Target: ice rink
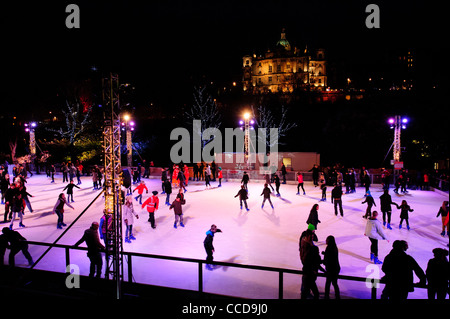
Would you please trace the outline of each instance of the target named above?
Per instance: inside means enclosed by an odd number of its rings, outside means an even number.
[[[186,203],[183,207],[185,227],[173,228],[174,214],[164,203],[165,195],[159,194],[160,206],[155,214],[157,229],[152,229],[148,220],[148,214],[133,200],[140,217],[134,224],[135,241],[123,244],[125,251],[189,258],[205,259],[206,255],[203,245],[205,233],[214,222],[223,232],[214,236],[214,260],[243,264],[275,267],[300,270],[302,266],[299,257],[299,236],[307,227],[306,220],[313,204],[319,203],[318,246],[320,251],[326,250],[325,240],[328,235],[333,235],[337,242],[342,275],[366,277],[370,274],[366,267],[370,264],[370,242],[364,235],[366,220],[362,218],[366,208],[363,188],[357,188],[356,193],[343,195],[344,217],[336,217],[330,200],[332,187],[328,187],[326,202],[319,202],[321,191],[309,182],[305,183],[306,195],[296,195],[297,189],[295,184],[282,184],[280,189],[281,197],[272,196],[273,210],[267,201],[265,207],[261,209],[263,181],[251,181],[249,185],[249,211],[239,209],[239,198],[234,198],[240,187],[239,182],[222,182],[222,187],[218,188],[218,182],[212,182],[213,188],[206,190],[204,182],[190,182],[185,195]],[[433,258],[432,249],[439,247],[447,249],[448,237],[441,237],[441,218],[435,218],[443,200],[448,200],[448,195],[432,191],[409,190],[407,194],[397,195],[391,190],[392,199],[399,205],[404,198],[414,210],[410,215],[410,230],[398,228],[400,210],[394,209],[392,216],[392,230],[384,229],[391,242],[379,241],[379,256],[382,261],[389,252],[395,239],[403,239],[409,243],[408,254],[414,257],[425,272],[429,258]],[[51,212],[58,196],[65,186],[60,175],[56,175],[56,182],[52,184],[45,174],[28,178],[27,191],[35,197],[30,198],[34,213],[25,210],[23,223],[26,227],[20,229],[17,218],[13,229],[19,231],[27,240],[52,243],[63,231],[56,228],[57,216]],[[204,270],[204,291],[219,294],[248,298],[278,298],[278,274],[264,271],[225,267],[218,267],[212,271]],[[133,275],[136,282],[193,290],[197,289],[197,264],[134,257],[133,262]],[[92,222],[100,220],[105,200],[100,197],[58,243],[71,245],[78,241]],[[93,199],[98,191],[93,190],[91,176],[83,176],[81,189],[74,189],[74,210],[65,207],[64,221],[68,226]],[[64,249],[53,248],[35,268],[65,272]],[[370,298],[371,291],[364,283],[339,280],[342,298]],[[284,274],[284,297],[288,299],[300,298],[301,275]],[[89,261],[84,251],[71,251],[70,261],[78,266],[82,275],[87,275],[89,271]],[[144,195],[144,200],[155,190],[161,193],[160,179],[144,179],[150,193]],[[371,191],[377,206],[372,209],[379,211],[379,197],[382,193],[381,185],[373,185]],[[36,261],[45,247],[31,245],[29,251]],[[417,288],[408,298],[426,298],[426,290]],[[16,265],[28,267],[26,260],[20,252],[16,257]],[[325,279],[318,278],[317,282],[322,299]],[[175,199],[175,194],[171,194],[171,201]],[[330,298],[334,298],[333,287]],[[4,259],[6,264],[8,251]],[[384,275],[380,268],[380,276]]]

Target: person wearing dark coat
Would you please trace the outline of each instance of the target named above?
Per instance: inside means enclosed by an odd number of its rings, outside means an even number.
[[[170,206],[170,196],[172,192],[172,185],[169,179],[166,179],[163,185],[164,185],[164,189],[166,194],[166,199],[165,204],[169,206]]]
[[[307,220],[306,223],[308,224],[312,224],[317,231],[317,224],[321,222],[320,221],[318,218],[318,212],[319,206],[318,204],[314,204],[311,210]]]
[[[337,206],[339,206],[339,211],[342,218],[343,216],[342,197],[343,192],[342,191],[342,186],[335,184],[335,186],[332,191],[331,194],[331,203],[334,203],[334,207],[335,215],[338,216],[338,211]]]
[[[383,216],[383,226],[386,226],[386,221],[387,223],[387,228],[392,230],[391,225],[390,227],[391,219],[391,215],[392,211],[391,204],[396,205],[397,208],[399,208],[399,205],[392,201],[392,199],[388,189],[385,189],[383,195],[380,196],[380,208],[382,212]],[[387,221],[386,218],[386,214],[387,216]]]
[[[261,207],[262,209],[264,206],[264,204],[266,200],[268,200],[272,208],[274,208],[270,198],[271,194],[271,190],[269,188],[267,182],[265,185],[264,183],[264,188],[260,196],[263,196],[264,194],[263,201]]]
[[[242,209],[242,203],[244,203],[246,210],[249,211],[248,205],[247,204],[248,194],[247,190],[244,185],[241,185],[241,188],[235,196],[234,196],[235,198],[239,196],[240,204],[240,209]]]
[[[325,295],[325,299],[329,299],[330,286],[333,284],[336,299],[340,299],[340,292],[339,287],[337,282],[340,271],[340,267],[338,255],[338,250],[334,236],[329,235],[326,239],[327,246],[325,250],[322,254],[324,255],[323,262],[326,272]]]
[[[283,180],[283,182],[281,183],[286,184],[286,176],[287,172],[286,167],[284,163],[283,162],[281,168],[281,172]]]
[[[247,172],[244,171],[243,176],[241,182],[242,186],[244,186],[245,190],[248,190],[247,183],[248,185],[249,179],[249,174],[248,176]]]
[[[93,222],[90,228],[85,231],[82,237],[75,245],[75,247],[79,246],[81,243],[86,242],[87,247],[88,251],[87,255],[90,260],[90,268],[89,277],[94,277],[94,273],[98,279],[101,275],[102,266],[103,262],[102,261],[101,251],[105,251],[105,247],[101,244],[98,233],[99,224],[97,222]]]
[[[73,197],[73,190],[75,187],[79,189],[80,189],[80,187],[74,184],[73,180],[70,180],[70,183],[66,185],[64,189],[63,188],[63,193],[67,188],[67,202],[74,202]]]
[[[426,271],[426,275],[428,282],[428,299],[433,299],[444,300],[449,290],[449,280],[450,278],[448,270],[449,268],[449,263],[447,259],[448,254],[448,250],[440,248],[433,249],[434,258],[429,260]]]
[[[400,300],[407,299],[409,293],[414,291],[414,281],[413,271],[419,279],[421,285],[425,285],[426,281],[426,276],[424,272],[413,257],[405,253],[409,246],[405,240],[395,240],[393,244],[393,248],[389,254],[385,258],[382,268],[382,271],[386,274],[381,280],[386,284],[381,297],[383,299],[387,299]]]
[[[15,255],[21,250],[27,260],[30,266],[32,266],[34,262],[28,250],[28,245],[27,241],[19,232],[12,230],[7,227],[2,228],[2,232],[6,239],[9,243],[10,252],[9,257],[9,267],[15,267]]]
[[[177,228],[177,224],[179,220],[180,222],[180,226],[183,227],[184,227],[183,221],[183,217],[182,206],[183,205],[185,204],[185,200],[180,197],[177,196],[177,197],[170,206],[169,209],[174,209],[175,220],[174,224],[174,228]]]
[[[319,175],[319,169],[317,165],[315,163],[312,169],[311,167],[311,169],[307,172],[311,172],[312,171],[313,184],[314,184],[316,188],[319,184],[318,185]]]
[[[324,271],[321,265],[321,259],[318,247],[314,245],[312,239],[313,235],[311,230],[307,230],[300,243],[299,252],[300,250],[300,258],[303,266],[302,271],[303,271],[301,291],[301,299],[306,299],[309,295],[311,290],[314,299],[319,299],[319,292],[316,284],[317,274],[319,269]]]
[[[210,264],[213,260],[213,253],[215,249],[214,250],[213,242],[214,234],[217,232],[222,232],[221,230],[217,228],[217,226],[213,224],[210,229],[206,233],[206,237],[203,242],[205,250],[207,254],[206,263],[207,261],[207,268],[211,270],[212,270],[212,266]]]
[[[398,208],[401,209],[400,218],[399,229],[403,228],[402,227],[403,221],[404,219],[406,221],[407,229],[410,230],[409,221],[409,212],[413,212],[414,210],[415,209],[411,209],[406,200],[403,200],[402,203]]]
[[[162,190],[161,194],[165,194],[165,183],[167,179],[167,170],[164,168],[162,168],[161,176]]]
[[[375,202],[370,192],[371,191],[367,191],[365,197],[366,195],[364,202],[363,200],[362,204],[367,203],[367,207],[365,215],[361,216],[364,218],[370,218],[372,213],[371,210],[372,206],[376,206]]]

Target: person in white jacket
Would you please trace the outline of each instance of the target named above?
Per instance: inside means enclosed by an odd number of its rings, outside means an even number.
[[[383,231],[382,223],[376,219],[378,215],[377,211],[372,211],[372,217],[368,219],[365,230],[365,234],[369,239],[371,243],[371,248],[370,246],[371,251],[370,258],[375,264],[380,264],[383,262],[378,259],[378,240],[385,240],[389,241],[387,237]]]
[[[136,213],[134,209],[132,200],[132,196],[127,196],[124,204],[122,214],[123,212],[123,218],[126,225],[125,243],[126,242],[131,244],[131,240],[135,240],[136,239],[132,234],[132,228],[134,219],[134,215],[138,220],[140,216]]]

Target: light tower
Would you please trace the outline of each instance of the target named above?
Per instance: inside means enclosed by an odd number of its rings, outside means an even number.
[[[31,123],[26,123],[24,124],[26,133],[27,132],[29,132],[30,138],[29,142],[30,152],[31,158],[34,158],[36,155],[36,149],[35,130],[37,123],[35,122],[29,122]]]
[[[388,122],[391,126],[391,129],[394,129],[393,153],[393,155],[394,164],[400,162],[401,154],[401,130],[406,128],[406,124],[408,123],[408,119],[406,118],[402,118],[399,114],[394,117],[389,119]]]
[[[125,122],[122,122],[123,129],[126,133],[126,137],[127,155],[127,166],[130,167],[132,166],[132,131],[134,131],[135,124],[134,121],[130,120],[131,119],[129,114],[124,114],[123,118]]]
[[[253,129],[254,120],[249,118],[251,117],[250,113],[246,112],[243,116],[244,120],[240,120],[239,123],[240,124],[242,129],[244,129],[244,159],[245,165],[247,169],[250,169],[249,159],[250,145],[250,140],[251,142],[250,135],[250,129]]]

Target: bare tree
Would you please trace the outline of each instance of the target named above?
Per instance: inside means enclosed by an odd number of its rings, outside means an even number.
[[[9,142],[9,144],[11,152],[11,157],[12,163],[14,163],[16,159],[17,140],[17,137],[14,142],[12,141]]]
[[[203,140],[203,133],[205,129],[210,128],[219,128],[221,124],[221,116],[219,112],[216,104],[210,94],[206,92],[206,87],[202,87],[198,88],[194,88],[194,94],[193,92],[194,102],[189,112],[185,112],[186,116],[189,120],[189,124],[192,124],[192,120],[201,120],[201,126],[196,124],[193,128],[200,137],[201,135],[202,144],[202,148],[214,139],[214,136],[213,136],[207,140]]]
[[[286,136],[287,132],[298,126],[296,123],[290,122],[288,120],[287,110],[282,105],[280,112],[276,113],[279,116],[275,116],[273,111],[268,108],[264,106],[259,106],[256,111],[252,106],[253,117],[255,121],[258,128],[266,128],[270,134],[267,135],[265,141],[260,140],[270,149],[276,142],[280,145],[285,145],[280,141],[282,137]],[[277,132],[270,132],[270,128],[278,128]],[[258,136],[258,139],[265,138],[262,136]],[[278,137],[273,135],[278,134]]]
[[[64,130],[62,127],[57,130],[49,128],[48,130],[58,133],[60,137],[69,141],[69,145],[73,145],[76,140],[84,133],[90,123],[90,116],[91,108],[83,108],[83,110],[80,110],[83,104],[78,101],[72,104],[66,101],[67,109],[62,111],[65,117],[66,128],[65,126]]]

